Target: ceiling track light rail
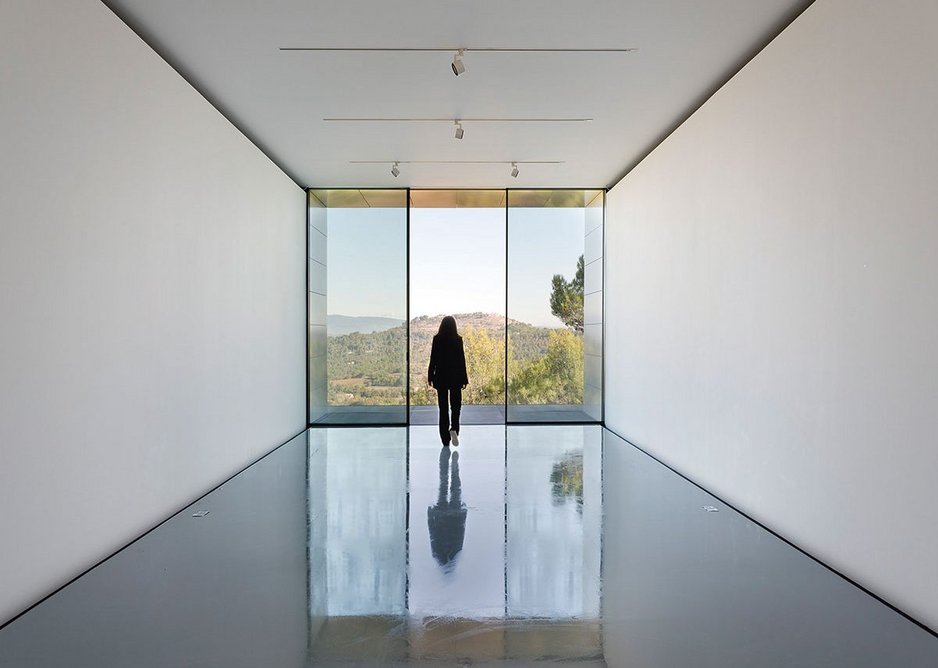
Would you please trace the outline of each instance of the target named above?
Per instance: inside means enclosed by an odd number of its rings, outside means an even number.
[[[509,161],[505,160],[403,160],[399,161],[377,160],[349,160],[348,164],[376,164],[383,165],[392,164],[390,174],[396,178],[400,175],[400,164],[454,164],[477,165],[511,165],[510,174],[511,178],[517,178],[520,172],[519,164],[538,165],[549,165],[566,164],[564,160],[532,160],[528,161],[518,160]]]
[[[497,47],[362,47],[280,47],[279,51],[340,52],[455,52],[459,58],[469,52],[510,53],[623,53],[636,52],[639,48],[519,48]]]
[[[464,60],[465,55],[468,51],[490,53],[528,53],[547,54],[554,53],[558,54],[575,53],[628,53],[637,51],[637,48],[556,48],[492,47],[280,47],[280,51],[342,52],[390,53],[425,52],[455,52],[451,64],[452,73],[457,77],[467,72]]]
[[[593,118],[461,118],[457,119],[438,117],[419,118],[387,117],[348,117],[344,118],[332,117],[321,119],[325,122],[391,123],[409,122],[414,123],[433,123],[440,122],[453,123],[455,127],[454,132],[455,139],[462,140],[465,135],[464,122],[481,123],[584,123],[591,122]]]
[[[404,164],[492,164],[515,165],[535,165],[558,164],[565,164],[565,160],[517,160],[513,161],[509,160],[402,160],[398,161],[386,160],[349,160],[347,164],[390,164],[397,166]]]
[[[470,122],[479,123],[577,123],[592,122],[594,118],[502,118],[480,117],[466,117],[458,119],[439,117],[324,117],[323,122],[371,122],[375,123],[394,122],[435,122],[458,123]]]

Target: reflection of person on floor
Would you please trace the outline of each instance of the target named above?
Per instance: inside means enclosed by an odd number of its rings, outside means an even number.
[[[463,340],[458,334],[456,322],[452,316],[446,316],[442,320],[437,334],[433,336],[428,373],[428,384],[435,388],[438,394],[440,436],[444,446],[448,446],[452,440],[453,446],[458,446],[459,420],[461,405],[461,392],[469,383],[467,372]],[[453,408],[451,423],[449,416],[449,405]]]
[[[440,475],[438,497],[436,505],[428,508],[428,524],[430,536],[431,551],[434,557],[443,568],[444,572],[450,572],[454,566],[453,560],[463,547],[467,514],[467,509],[461,500],[461,484],[459,475],[458,452],[452,454],[451,477],[450,481],[450,449],[443,447],[440,454],[439,465]]]

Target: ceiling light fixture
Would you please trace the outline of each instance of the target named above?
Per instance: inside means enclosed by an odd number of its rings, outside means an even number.
[[[455,131],[455,139],[459,140],[463,139],[464,135],[464,131],[459,120],[455,120],[454,123],[456,128]]]
[[[517,177],[519,173],[519,169],[517,165],[517,162],[512,162],[511,164],[512,168],[510,173],[513,178],[517,178]]]
[[[397,162],[394,162],[390,171],[391,174],[396,178],[400,175],[399,162],[395,161]]]
[[[458,77],[461,74],[465,73],[466,69],[463,61],[465,50],[461,48],[456,51],[451,65],[454,75]]]

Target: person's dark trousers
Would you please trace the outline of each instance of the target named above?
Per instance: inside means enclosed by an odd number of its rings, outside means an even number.
[[[439,412],[439,427],[441,439],[444,445],[449,445],[451,439],[449,432],[451,428],[459,433],[459,420],[461,408],[461,388],[456,387],[454,388],[437,388]],[[450,422],[450,407],[451,405],[452,419]]]

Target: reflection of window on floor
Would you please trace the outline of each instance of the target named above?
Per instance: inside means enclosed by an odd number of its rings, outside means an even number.
[[[406,547],[406,434],[404,429],[390,429],[316,430],[311,432],[310,488],[311,499],[310,518],[311,538],[310,542],[311,604],[313,617],[374,616],[403,615],[405,608]]]
[[[589,430],[586,438],[557,439],[550,427],[509,430],[508,450],[507,509],[508,533],[507,555],[508,609],[509,617],[590,618],[599,616],[599,590],[601,503],[600,477],[601,447],[598,428],[570,427],[575,430]]]
[[[476,661],[542,657],[558,660],[594,659],[602,655],[600,632],[601,430],[598,426],[508,427],[484,426],[470,428],[465,437],[473,452],[440,448],[434,428],[393,429],[317,430],[311,431],[310,489],[311,657],[323,662],[382,656],[386,660],[471,658]]]

